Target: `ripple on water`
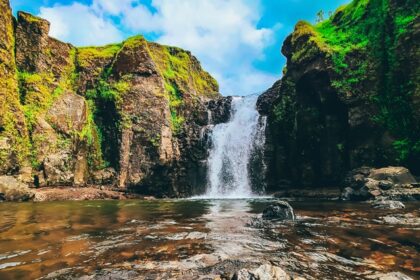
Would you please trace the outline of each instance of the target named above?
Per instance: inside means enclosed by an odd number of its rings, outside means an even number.
[[[20,265],[24,263],[21,262],[10,262],[8,263],[0,264],[0,270],[11,267],[15,267]]]
[[[408,205],[406,209],[389,212],[372,209],[368,205],[360,204],[291,202],[297,214],[296,222],[265,222],[259,228],[252,225],[252,219],[258,217],[270,200],[248,200],[188,201],[122,202],[89,202],[90,208],[81,207],[84,203],[72,203],[48,204],[37,204],[35,210],[27,204],[14,204],[13,211],[0,206],[0,210],[10,217],[6,224],[13,225],[5,232],[0,232],[0,279],[14,279],[22,272],[26,279],[42,278],[79,277],[86,275],[111,276],[124,275],[129,270],[132,275],[152,275],[156,278],[172,271],[196,270],[217,264],[224,260],[267,261],[279,264],[288,270],[302,275],[309,279],[367,279],[385,271],[392,271],[413,277],[420,271],[418,260],[419,237],[418,204]],[[387,223],[382,219],[387,216],[399,219],[398,223]]]

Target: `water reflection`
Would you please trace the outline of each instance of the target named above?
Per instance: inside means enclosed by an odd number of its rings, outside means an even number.
[[[0,203],[0,279],[36,279],[41,277],[62,278],[90,275],[103,271],[120,271],[119,277],[130,278],[134,275],[159,275],[170,272],[194,270],[199,272],[224,260],[239,259],[243,261],[268,261],[279,264],[289,270],[301,273],[309,279],[366,279],[378,271],[399,271],[416,278],[420,270],[418,255],[420,239],[418,217],[418,203],[407,204],[406,209],[390,212],[372,209],[366,204],[292,202],[298,218],[295,222],[279,223],[270,223],[261,228],[249,226],[249,221],[264,209],[269,204],[270,200],[252,200],[181,200],[137,201],[63,202],[45,203]],[[388,217],[396,219],[404,218],[405,224],[386,222]]]

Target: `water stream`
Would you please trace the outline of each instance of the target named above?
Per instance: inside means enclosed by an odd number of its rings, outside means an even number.
[[[291,202],[296,214],[296,222],[272,222],[269,226],[261,228],[250,226],[249,222],[260,213],[272,201],[265,199],[243,199],[239,200],[210,200],[100,201],[31,203],[0,203],[0,279],[192,279],[214,279],[197,277],[203,275],[221,274],[217,269],[219,264],[225,261],[256,262],[271,262],[282,267],[291,273],[297,273],[309,280],[328,279],[380,279],[375,276],[381,273],[397,272],[403,273],[413,279],[418,279],[420,268],[418,254],[420,241],[419,228],[419,202],[406,203],[406,209],[394,210],[373,209],[366,203],[324,202]]]
[[[234,97],[232,101],[231,116],[229,122],[215,125],[212,129],[211,134],[211,147],[208,160],[208,186],[207,191],[204,197],[211,198],[248,198],[254,196],[252,189],[250,177],[250,162],[253,155],[257,149],[261,149],[264,143],[265,137],[265,119],[260,116],[256,108],[256,103],[259,95],[251,95],[246,97]]]

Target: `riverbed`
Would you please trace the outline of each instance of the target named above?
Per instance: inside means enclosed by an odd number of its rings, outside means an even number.
[[[406,208],[399,210],[385,210],[373,209],[369,203],[319,202],[290,202],[295,210],[297,218],[295,222],[271,222],[256,226],[256,222],[263,209],[273,201],[268,199],[219,200],[159,200],[93,201],[29,203],[0,203],[0,279],[102,279],[107,277],[111,279],[160,279],[164,278],[197,279],[201,275],[219,275],[244,266],[250,266],[268,262],[281,267],[293,275],[299,275],[309,279],[374,279],[382,273],[398,272],[415,279],[420,278],[420,262],[419,253],[420,243],[419,202],[406,203]]]

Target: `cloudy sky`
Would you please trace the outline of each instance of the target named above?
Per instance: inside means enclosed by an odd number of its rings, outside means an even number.
[[[280,51],[282,42],[291,31],[298,20],[302,19],[314,22],[318,11],[323,9],[326,14],[350,0],[29,0],[10,0],[14,13],[21,10],[33,13],[51,21],[50,35],[78,46],[99,45],[121,41],[130,36],[142,33],[147,39],[170,45],[178,46],[189,50],[198,57],[204,68],[218,80],[223,94],[228,95],[245,95],[262,91],[270,87],[272,83],[280,77],[285,60]]]

